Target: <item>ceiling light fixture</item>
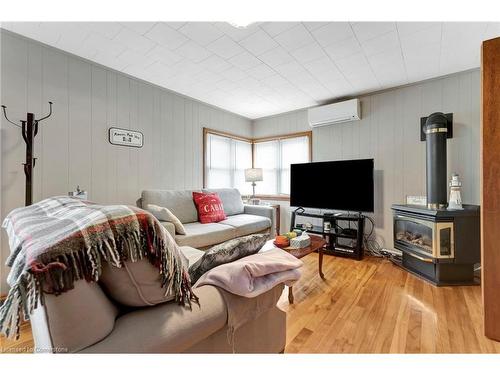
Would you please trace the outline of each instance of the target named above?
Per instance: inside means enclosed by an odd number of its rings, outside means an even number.
[[[255,22],[249,21],[240,20],[236,21],[228,22],[230,25],[234,27],[240,29],[244,29],[246,28],[251,24]]]

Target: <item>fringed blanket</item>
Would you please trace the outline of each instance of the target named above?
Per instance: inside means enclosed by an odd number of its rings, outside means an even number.
[[[191,285],[187,271],[183,265],[179,249],[170,235],[152,215],[136,207],[121,205],[104,206],[74,198],[62,196],[47,199],[30,206],[16,209],[9,214],[2,225],[7,231],[11,253],[6,263],[11,269],[7,281],[11,287],[7,297],[0,309],[0,332],[10,338],[18,338],[21,315],[27,320],[39,303],[43,304],[43,293],[59,294],[73,288],[75,281],[82,279],[95,282],[100,278],[102,261],[120,268],[125,261],[135,261],[146,258],[159,269],[163,286],[167,293],[173,293],[180,304],[191,304],[191,300],[197,300],[191,289]]]

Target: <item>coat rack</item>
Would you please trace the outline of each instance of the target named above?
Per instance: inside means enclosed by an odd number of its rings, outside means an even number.
[[[6,120],[10,123],[20,128],[22,132],[22,136],[26,144],[26,161],[23,165],[26,178],[25,189],[25,205],[28,206],[32,204],[33,197],[32,193],[33,179],[33,169],[35,166],[36,160],[33,156],[33,147],[34,139],[38,132],[38,127],[40,122],[50,117],[52,113],[52,102],[49,101],[49,114],[39,119],[35,119],[33,113],[27,113],[27,120],[20,120],[21,126],[8,119],[6,111],[7,107],[2,104],[3,113]]]

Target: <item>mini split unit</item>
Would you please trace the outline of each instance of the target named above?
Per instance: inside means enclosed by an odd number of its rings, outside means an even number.
[[[311,128],[346,122],[360,120],[361,116],[360,99],[354,99],[327,105],[311,108],[308,111],[308,118]]]

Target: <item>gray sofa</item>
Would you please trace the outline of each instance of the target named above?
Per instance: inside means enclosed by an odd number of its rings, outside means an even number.
[[[268,206],[244,205],[240,194],[237,189],[225,188],[227,189],[204,189],[195,191],[216,192],[221,199],[227,219],[217,223],[201,224],[198,220],[198,216],[192,195],[193,190],[144,190],[141,197],[137,203],[139,207],[146,209],[148,204],[152,204],[168,208],[183,224],[186,231],[185,235],[176,234],[174,225],[169,222],[161,222],[180,246],[190,246],[199,249],[203,249],[234,238],[255,233],[269,232],[273,236],[274,220],[274,210]]]
[[[57,296],[51,295],[44,295],[44,305],[37,308],[30,318],[37,353],[168,353],[232,353],[278,353],[284,350],[286,338],[286,314],[275,306],[283,290],[282,284],[256,298],[247,298],[235,296],[237,303],[246,306],[272,306],[254,319],[237,328],[234,335],[234,347],[228,339],[228,309],[222,291],[215,287],[208,285],[193,289],[199,298],[200,306],[193,305],[192,309],[180,306],[174,301],[149,307],[133,308],[121,306],[108,297],[104,288],[98,283],[88,283],[84,281],[76,281],[74,289]],[[185,246],[180,248],[191,264],[203,256],[203,251]]]

